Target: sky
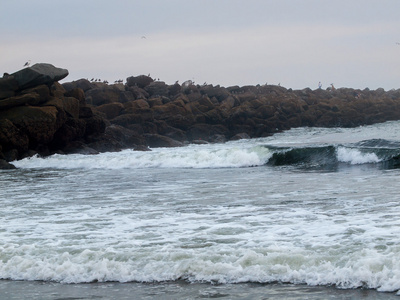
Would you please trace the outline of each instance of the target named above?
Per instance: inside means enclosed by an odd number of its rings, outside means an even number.
[[[400,0],[154,0],[0,0],[0,74],[17,72],[29,60],[33,63],[50,63],[57,67],[68,69],[69,75],[62,82],[77,80],[81,78],[106,80],[112,83],[116,80],[145,74],[170,84],[191,80],[198,84],[209,84],[225,86],[240,85],[273,84],[295,89],[317,88],[320,81],[324,89],[332,84],[336,87],[363,88],[391,90],[400,88],[400,43]]]

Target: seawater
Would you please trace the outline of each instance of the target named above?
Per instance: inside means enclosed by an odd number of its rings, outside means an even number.
[[[45,158],[35,157],[13,162],[19,169],[0,171],[0,290],[6,299],[57,299],[78,293],[86,297],[122,298],[194,299],[199,298],[251,299],[276,298],[299,299],[327,299],[331,296],[345,299],[394,297],[400,289],[400,172],[396,158],[400,153],[400,121],[356,128],[297,128],[266,138],[236,141],[223,144],[191,145],[180,148],[156,148],[149,152],[125,151],[95,155],[55,155]]]

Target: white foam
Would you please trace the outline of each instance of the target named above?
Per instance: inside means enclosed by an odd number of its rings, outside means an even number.
[[[377,163],[381,161],[375,153],[362,153],[360,150],[356,149],[349,148],[343,147],[338,147],[337,152],[337,156],[339,161],[349,163],[354,165],[355,164]]]
[[[145,168],[219,168],[240,167],[257,166],[265,164],[271,156],[270,150],[260,146],[244,146],[226,145],[209,145],[203,146],[193,145],[188,147],[178,148],[157,148],[152,151],[144,152],[125,150],[120,152],[106,153],[102,153],[98,155],[61,155],[57,154],[44,158],[37,157],[26,158],[22,160],[13,162],[13,164],[19,168],[48,168],[71,169],[77,168],[94,169],[100,168],[104,169]]]
[[[55,155],[44,159],[36,157],[15,162],[22,170],[3,172],[0,178],[0,196],[2,207],[0,211],[0,278],[23,280],[41,280],[74,283],[98,281],[159,281],[183,279],[198,281],[227,283],[280,281],[313,285],[337,285],[344,288],[366,287],[386,291],[400,290],[400,252],[398,240],[400,235],[399,170],[349,173],[343,172],[305,172],[269,167],[224,169],[219,167],[243,166],[264,164],[270,158],[271,152],[261,145],[275,142],[269,138],[215,145],[199,145],[170,149],[155,149],[151,152],[123,151],[92,156],[74,155]],[[365,159],[362,153],[354,153],[345,160],[351,163],[361,158],[370,163],[374,158]],[[279,141],[288,142],[292,139],[287,136]],[[344,157],[350,153],[344,148]]]

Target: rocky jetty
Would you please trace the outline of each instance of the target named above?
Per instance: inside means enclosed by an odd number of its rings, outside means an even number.
[[[84,144],[93,136],[104,133],[106,126],[106,120],[94,112],[91,107],[86,105],[84,92],[80,89],[73,89],[67,92],[58,81],[68,76],[68,70],[57,68],[49,64],[37,64],[29,68],[26,68],[10,75],[6,74],[0,80],[0,168],[6,168],[5,160],[7,162],[36,154],[46,155],[60,151],[65,151],[76,142],[84,148]]]
[[[268,136],[282,130],[303,126],[338,127],[351,127],[376,123],[392,120],[400,120],[400,90],[357,90],[348,88],[312,90],[308,88],[301,90],[295,90],[273,85],[241,86],[224,87],[209,85],[197,85],[190,81],[169,85],[145,75],[128,77],[125,84],[120,83],[112,84],[93,82],[84,79],[62,84],[57,82],[68,75],[68,71],[46,64],[37,64],[0,79],[0,160],[10,161],[34,154],[46,155],[53,153],[82,153],[91,154],[106,151],[116,151],[126,148],[145,150],[152,147],[175,147],[190,143],[213,143],[236,139]]]

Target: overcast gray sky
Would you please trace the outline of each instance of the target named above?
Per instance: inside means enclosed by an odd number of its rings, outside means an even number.
[[[70,81],[82,78],[99,78],[111,82],[134,75],[147,74],[171,84],[177,80],[181,82],[190,79],[200,84],[205,82],[221,86],[256,84],[280,84],[288,88],[301,89],[307,87],[316,89],[320,80],[325,88],[332,83],[337,87],[367,88],[375,89],[381,87],[387,89],[400,88],[400,44],[400,4],[400,0],[168,0],[34,0],[0,0],[0,73],[11,73],[20,69],[26,61],[51,63],[58,67],[67,68],[71,74],[63,81]]]

